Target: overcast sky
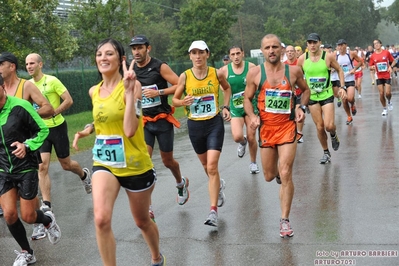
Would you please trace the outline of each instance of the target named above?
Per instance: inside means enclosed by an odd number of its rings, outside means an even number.
[[[382,6],[387,7],[391,5],[395,0],[384,0],[381,4]]]

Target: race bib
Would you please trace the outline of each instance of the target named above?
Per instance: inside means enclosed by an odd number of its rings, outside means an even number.
[[[348,73],[349,71],[349,66],[346,64],[342,65],[341,66],[341,67],[344,73]]]
[[[126,161],[125,156],[124,145],[122,136],[116,135],[109,136],[101,135],[97,135],[94,146],[92,150],[93,156],[93,160],[98,163],[116,168],[122,168],[126,167]]]
[[[388,71],[388,67],[387,62],[381,62],[376,64],[378,72],[384,72]]]
[[[271,89],[267,89],[265,93],[265,111],[270,113],[285,114],[289,114],[291,113],[291,109],[290,102],[291,104],[292,91],[288,90]]]
[[[310,89],[314,92],[320,93],[321,92],[327,87],[326,84],[327,78],[325,77],[310,77],[309,80],[309,85]]]
[[[190,108],[191,117],[196,118],[202,118],[211,117],[216,115],[216,106],[215,95],[211,94],[206,95],[197,97],[194,97],[194,101]]]
[[[156,106],[161,105],[161,100],[160,96],[157,96],[153,98],[146,98],[143,93],[142,96],[142,108],[148,108]],[[147,89],[151,89],[157,91],[158,91],[158,88],[156,84],[152,84],[154,85],[144,86],[143,85],[142,90]]]
[[[232,95],[232,102],[234,107],[237,108],[243,108],[244,95],[244,91],[241,92],[237,93],[236,93]]]

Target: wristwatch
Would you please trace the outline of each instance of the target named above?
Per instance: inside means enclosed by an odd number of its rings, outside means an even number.
[[[299,108],[302,109],[302,110],[305,115],[306,110],[306,106],[304,105],[300,105]]]
[[[159,90],[159,95],[161,95],[161,96],[165,94],[165,91],[162,89],[163,90]]]
[[[221,109],[228,109],[226,110],[230,111],[230,107],[225,105],[221,107],[223,108]]]
[[[345,90],[348,88],[345,86],[343,86],[339,87]]]
[[[26,153],[30,152],[31,151],[29,145],[25,143],[24,143],[26,151]]]

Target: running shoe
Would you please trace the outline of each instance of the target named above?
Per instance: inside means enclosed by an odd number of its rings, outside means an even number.
[[[331,157],[330,153],[324,153],[322,158],[320,160],[320,164],[326,164],[331,162]]]
[[[389,102],[388,105],[388,110],[391,111],[393,110],[393,106],[392,102]]]
[[[156,223],[155,218],[155,216],[153,211],[150,207],[149,211],[149,215],[151,219],[154,223]]]
[[[362,97],[359,93],[358,98],[359,99],[363,98]]]
[[[339,98],[337,98],[337,107],[341,107],[342,103],[341,99]]]
[[[52,208],[46,204],[42,201],[42,206],[41,204],[40,210],[44,212],[43,213],[47,212],[48,211],[52,212]]]
[[[177,201],[179,205],[183,205],[188,201],[189,197],[189,192],[188,188],[189,184],[189,179],[186,177],[182,177],[182,180],[184,184],[180,187],[177,187],[178,190]]]
[[[1,207],[0,205],[0,216],[3,216],[4,213],[2,208]]]
[[[290,225],[289,219],[280,219],[280,237],[282,237],[282,238],[286,236],[291,237],[294,235],[294,232]]]
[[[279,175],[278,174],[275,178],[277,183],[280,184],[281,184],[281,179]]]
[[[297,143],[303,143],[304,141],[303,134],[297,141]]]
[[[218,199],[218,207],[222,207],[224,205],[225,201],[225,196],[224,191],[225,187],[225,183],[224,179],[220,179],[220,189]]]
[[[251,164],[250,162],[249,169],[251,174],[258,174],[260,172],[259,169],[259,168],[256,162],[252,162]]]
[[[349,116],[346,122],[346,125],[349,125],[353,123],[353,118],[350,116]]]
[[[337,132],[334,137],[331,137],[332,145],[333,148],[336,152],[339,148],[340,142],[338,137]]]
[[[217,227],[218,226],[217,221],[218,217],[218,213],[216,211],[212,210],[211,211],[208,216],[204,223],[206,225]]]
[[[13,251],[17,254],[17,257],[14,262],[13,265],[14,266],[24,266],[28,265],[33,264],[36,262],[36,258],[35,258],[34,254],[29,254],[27,251],[23,250],[20,252],[19,252],[16,250]]]
[[[44,213],[44,214],[52,219],[51,223],[50,224],[46,229],[49,241],[53,244],[57,244],[59,241],[61,237],[61,231],[59,226],[57,225],[54,214],[50,211],[48,211]]]
[[[374,83],[376,82],[372,81],[372,85],[376,84]]]
[[[166,259],[164,255],[160,254],[161,260],[161,261],[157,263],[152,263],[151,261],[151,266],[162,266],[166,265]]]
[[[84,187],[87,194],[90,194],[92,192],[91,175],[90,170],[87,168],[83,168],[82,170],[86,173],[86,177],[83,181],[82,179],[82,183]]]
[[[37,240],[42,239],[46,237],[46,231],[43,224],[33,224],[33,232],[31,238],[33,240]]]
[[[357,112],[357,109],[355,104],[354,103],[351,107],[351,111],[353,116],[355,116]]]
[[[245,135],[244,137],[245,143],[243,146],[240,142],[237,149],[237,153],[238,157],[242,158],[245,154],[247,142],[247,139]]]
[[[387,109],[384,108],[381,115],[383,116],[387,116],[388,114],[388,113]]]

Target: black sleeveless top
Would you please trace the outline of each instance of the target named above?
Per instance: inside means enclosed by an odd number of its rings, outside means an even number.
[[[165,63],[155,58],[151,58],[150,62],[145,66],[141,68],[137,66],[137,64],[134,65],[134,70],[136,75],[142,86],[147,86],[151,85],[156,84],[159,90],[163,89],[168,88],[168,84],[166,80],[161,76],[160,71],[161,65]],[[144,116],[154,117],[160,113],[165,113],[169,114],[171,111],[171,107],[168,103],[168,95],[160,96],[161,100],[161,104],[157,106],[146,108],[142,108]]]

